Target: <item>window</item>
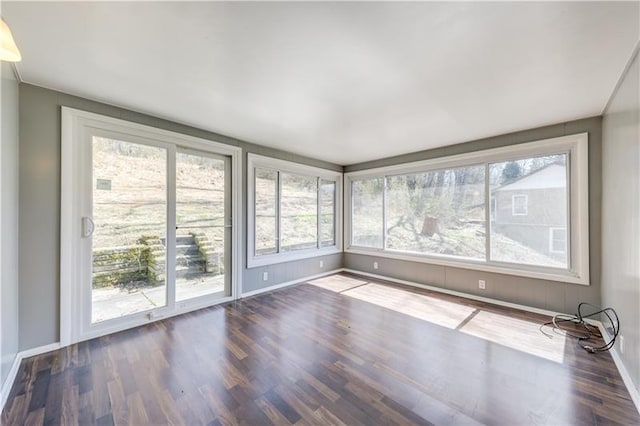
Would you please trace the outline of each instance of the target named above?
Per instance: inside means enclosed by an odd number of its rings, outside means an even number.
[[[248,245],[248,266],[252,267],[311,257],[340,251],[340,222],[341,173],[261,156],[249,154],[248,169],[249,178],[248,199],[249,228]]]
[[[454,266],[573,283],[588,284],[588,189],[587,134],[580,134],[419,162],[361,171],[346,174],[348,209],[346,213],[349,239],[346,251],[356,253]]]
[[[356,180],[352,184],[352,209],[353,215],[352,238],[353,244],[364,247],[379,248],[383,248],[383,195],[384,183],[382,178]]]
[[[512,216],[524,216],[528,215],[528,195],[512,195]]]
[[[322,233],[320,236],[320,247],[330,247],[336,245],[336,182],[334,181],[324,179],[320,179],[320,228]]]
[[[549,252],[556,254],[562,254],[566,253],[566,242],[567,244],[566,235],[566,228],[549,228]]]
[[[564,256],[550,255],[548,237],[550,227],[561,227],[566,228],[568,215],[567,194],[568,185],[567,168],[567,153],[553,155],[528,157],[508,161],[489,164],[490,176],[490,185],[492,196],[501,201],[501,205],[507,206],[511,199],[511,213],[500,211],[500,216],[493,216],[491,222],[491,260],[502,262],[516,263],[564,269],[568,267],[568,259]]]
[[[467,258],[484,259],[486,249],[482,232],[485,217],[484,194],[484,167],[480,166],[446,169],[429,172],[386,177],[387,186],[386,191],[388,199],[386,229],[387,249],[392,250]]]
[[[283,252],[301,250],[318,247],[318,177],[308,176],[286,173],[280,173],[281,185],[280,210],[280,236],[280,250]]]
[[[255,176],[255,253],[261,255],[277,253],[278,245],[277,200],[277,184],[278,172],[270,170],[256,169]]]

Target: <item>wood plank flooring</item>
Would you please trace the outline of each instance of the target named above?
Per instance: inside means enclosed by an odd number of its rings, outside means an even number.
[[[608,353],[590,355],[577,347],[574,341],[557,336],[550,340],[537,331],[538,325],[548,320],[545,316],[344,274],[340,274],[236,302],[210,308],[78,344],[23,361],[1,418],[3,425],[35,424],[128,425],[194,424],[303,425],[444,424],[640,424],[640,418]]]

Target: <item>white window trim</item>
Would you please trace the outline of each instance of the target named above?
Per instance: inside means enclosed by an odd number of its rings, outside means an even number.
[[[549,228],[549,252],[552,253],[558,254],[562,254],[566,253],[567,249],[566,228],[562,227],[553,227]],[[564,231],[565,233],[565,246],[563,250],[554,250],[554,231]]]
[[[247,160],[247,267],[250,268],[303,259],[342,252],[342,202],[343,198],[342,191],[343,182],[342,173],[334,171],[250,153]],[[256,168],[275,170],[282,172],[318,177],[322,179],[336,181],[335,208],[335,245],[323,247],[317,247],[303,250],[255,256],[255,172]]]
[[[515,194],[513,195],[512,196],[512,216],[527,216],[528,214],[528,195],[526,194]],[[524,198],[525,202],[524,203],[524,213],[516,212],[516,198]]]
[[[238,147],[110,117],[62,106],[61,163],[61,239],[60,274],[61,283],[60,304],[60,341],[62,346],[145,324],[162,318],[166,318],[239,298],[242,293],[242,266],[241,262],[243,246],[241,242],[242,188],[242,150]],[[94,324],[86,324],[87,308],[83,304],[86,293],[80,288],[83,284],[81,254],[75,238],[79,234],[80,192],[85,184],[77,167],[80,146],[88,135],[88,128],[97,133],[104,131],[123,134],[132,140],[140,140],[149,145],[169,147],[168,155],[178,146],[206,152],[212,152],[230,157],[232,170],[231,183],[231,218],[232,222],[231,249],[231,296],[212,298],[206,297],[182,301],[167,300],[167,306],[153,310],[153,315],[146,311],[125,317]],[[168,251],[167,256],[169,268],[172,257]]]
[[[589,285],[589,215],[588,174],[588,133],[582,133],[573,135],[565,136],[469,153],[346,173],[344,185],[350,190],[344,190],[345,220],[345,252],[350,253],[404,260],[526,277],[576,284]],[[447,168],[508,161],[522,158],[553,154],[567,153],[569,162],[568,173],[570,184],[568,202],[570,216],[568,222],[568,247],[570,269],[560,269],[482,260],[478,261],[462,259],[456,257],[392,251],[388,249],[373,249],[351,245],[351,184],[352,180],[382,176],[401,175]],[[486,198],[491,196],[487,191]]]

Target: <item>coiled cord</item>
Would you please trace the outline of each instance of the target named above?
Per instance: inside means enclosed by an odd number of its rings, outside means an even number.
[[[613,347],[620,330],[619,318],[616,312],[613,308],[604,308],[585,302],[583,302],[578,305],[577,315],[573,315],[559,314],[554,316],[551,321],[545,323],[540,326],[540,331],[549,338],[553,338],[553,334],[546,332],[544,328],[551,327],[553,332],[572,337],[577,339],[577,343],[581,348],[590,353],[606,352]],[[588,344],[589,340],[595,337],[604,339],[597,327],[588,323],[584,320],[601,314],[606,316],[613,332],[613,336],[611,340],[603,345],[598,347]],[[572,330],[561,324],[570,323],[582,327],[583,332]],[[588,306],[596,309],[596,311],[588,314],[583,314],[583,307]]]

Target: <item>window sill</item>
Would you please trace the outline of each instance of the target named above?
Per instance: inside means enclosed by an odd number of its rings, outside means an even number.
[[[532,268],[530,269],[523,265],[517,265],[517,267],[503,266],[500,264],[490,264],[483,261],[465,260],[443,257],[439,257],[377,249],[370,249],[358,247],[350,247],[345,249],[345,253],[371,256],[422,263],[488,272],[494,273],[538,279],[572,284],[589,285],[589,276],[580,276],[572,272],[555,269]]]
[[[247,259],[247,268],[249,269],[257,267],[270,265],[317,257],[340,253],[342,252],[340,248],[336,246],[331,246],[318,249],[313,249],[301,250],[297,252],[290,252],[258,256],[254,256]]]

